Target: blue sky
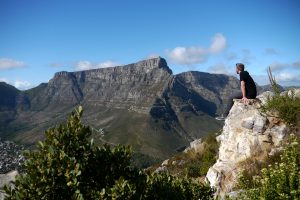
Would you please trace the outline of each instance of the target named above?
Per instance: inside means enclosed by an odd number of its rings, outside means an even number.
[[[62,71],[74,71],[94,68],[128,64],[152,57],[159,56],[166,58],[168,64],[175,74],[191,70],[218,73],[234,74],[235,63],[244,62],[247,69],[258,84],[267,84],[266,67],[271,66],[278,82],[283,85],[300,85],[300,0],[191,0],[187,1],[177,0],[153,0],[149,1],[133,0],[46,0],[0,0],[0,80],[7,82],[21,89],[25,89],[33,87],[52,78],[55,72]]]

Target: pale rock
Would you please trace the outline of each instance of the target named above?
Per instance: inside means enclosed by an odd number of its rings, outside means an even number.
[[[190,150],[195,150],[195,152],[201,152],[203,150],[204,146],[204,145],[201,138],[195,140],[191,142],[190,141],[190,146],[183,151],[186,153]]]
[[[243,125],[241,126],[248,129],[252,129],[254,125],[254,120],[255,120],[253,116],[249,117],[243,120],[241,125]]]
[[[199,145],[202,143],[202,139],[201,138],[196,140],[195,140],[190,143],[190,147],[193,149],[196,149],[198,146]]]
[[[5,196],[5,192],[4,194],[3,187],[6,186],[4,185],[13,186],[13,182],[14,182],[17,175],[18,175],[18,171],[11,171],[11,172],[4,174],[0,174],[0,200],[3,200]]]
[[[158,167],[155,171],[155,173],[161,173],[168,172],[168,170],[166,166],[162,166]]]
[[[295,97],[296,97],[300,98],[300,89],[295,89],[294,91]]]
[[[273,142],[275,146],[281,145],[280,144],[280,143],[287,134],[289,130],[290,129],[286,126],[288,125],[283,124],[279,126],[275,126],[270,129],[270,134],[272,137]]]
[[[268,122],[273,118],[262,115],[259,109],[265,102],[266,104],[267,97],[273,94],[269,92],[265,92],[257,97],[255,100],[249,100],[249,104],[245,105],[240,99],[235,99],[234,104],[227,117],[223,129],[222,134],[217,137],[217,141],[220,142],[219,153],[217,162],[209,169],[206,178],[212,188],[216,189],[216,194],[223,195],[226,193],[231,192],[235,186],[238,180],[238,173],[242,170],[239,163],[246,160],[248,158],[256,156],[261,157],[265,156],[270,150],[272,148],[283,140],[289,128],[283,123],[276,124]]]
[[[287,96],[292,96],[293,92],[294,94],[294,96],[300,98],[300,89],[294,89],[293,91],[291,90],[282,92],[281,95],[283,95],[287,93],[289,95]]]
[[[263,93],[258,96],[257,95],[258,100],[259,98],[262,104],[266,104],[266,103],[269,97],[270,98],[274,96],[274,93],[270,91],[267,91]]]
[[[186,162],[184,160],[181,160],[177,161],[172,161],[172,165],[176,165],[181,166],[185,164]]]
[[[238,172],[232,162],[222,160],[218,160],[213,167],[210,168],[207,173],[206,178],[206,179],[210,184],[212,188],[216,189],[216,193],[220,193],[225,190],[227,191],[231,191],[235,185],[238,174]]]
[[[169,159],[168,159],[164,161],[163,161],[161,165],[162,166],[167,166],[169,161]]]
[[[263,133],[265,129],[267,120],[267,118],[263,116],[259,115],[257,115],[254,122],[253,131],[259,133]]]
[[[269,156],[273,156],[278,153],[282,151],[284,149],[282,147],[278,147],[276,148],[272,148],[270,152],[268,154]]]

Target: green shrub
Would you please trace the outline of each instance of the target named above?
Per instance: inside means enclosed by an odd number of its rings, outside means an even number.
[[[205,146],[201,156],[201,162],[200,171],[200,175],[206,175],[207,172],[210,167],[216,162],[219,146],[219,144],[216,139],[216,134],[209,133],[204,139]]]
[[[106,145],[98,147],[94,147],[93,140],[89,141],[88,139],[91,135],[91,131],[89,127],[82,124],[80,120],[82,113],[82,107],[72,113],[67,123],[49,129],[46,133],[46,141],[39,142],[37,151],[29,151],[25,154],[26,160],[24,166],[25,173],[17,177],[14,188],[5,187],[6,199],[11,200],[25,199],[36,200],[45,199],[49,200],[53,199],[57,200],[74,199],[144,199],[177,199],[209,199],[211,196],[211,191],[209,187],[203,184],[195,183],[188,179],[181,179],[168,175],[149,175],[131,166],[131,147],[119,146],[112,148]]]
[[[209,186],[205,186],[202,184],[197,183],[199,182],[194,182],[190,179],[186,178],[179,178],[174,176],[170,176],[166,174],[161,174],[159,175],[154,175],[150,176],[147,182],[148,188],[146,191],[146,199],[152,200],[155,199],[165,199],[163,200],[171,199],[169,200],[180,199],[184,200],[191,199],[201,199],[205,200],[208,199],[212,199],[212,191]]]
[[[280,94],[280,91],[275,79],[272,74],[270,68],[268,72],[271,85],[275,94],[274,96],[268,97],[267,102],[263,107],[262,105],[262,111],[267,114],[274,114],[276,115],[287,123],[292,127],[295,128],[299,128],[300,126],[300,98],[295,96],[295,94],[293,90],[292,89],[289,93],[287,92],[283,95]]]
[[[193,162],[189,164],[186,169],[188,171],[186,172],[188,177],[192,177],[195,178],[201,176],[200,172],[201,166],[200,168],[201,164],[200,162]]]
[[[242,191],[237,199],[248,199],[252,200],[257,199],[271,200],[278,199],[300,199],[300,149],[299,140],[296,136],[292,134],[289,143],[285,145],[282,156],[281,154],[280,162],[273,165],[269,165],[268,168],[261,169],[261,176],[256,176],[252,178],[253,180],[252,188],[248,188],[249,185],[244,185],[245,181],[245,177],[243,176],[240,177],[240,184]]]
[[[262,175],[261,171],[263,168],[267,168],[269,165],[273,165],[276,163],[280,162],[280,157],[282,153],[280,152],[278,152],[274,154],[274,155],[266,157],[264,160],[259,159],[259,160],[256,158],[249,158],[244,161],[241,163],[240,164],[244,169],[241,173],[241,178],[239,181],[239,183],[236,189],[240,187],[241,188],[246,189],[254,188],[256,183],[255,182],[253,178],[254,177],[260,176]]]
[[[196,177],[205,176],[209,168],[216,162],[219,145],[217,141],[216,140],[216,134],[212,133],[209,133],[205,138],[204,136],[203,143],[204,147],[202,148],[204,149],[199,152],[195,152],[194,150],[190,150],[187,154],[187,161],[185,166],[186,170],[186,175],[193,178]]]

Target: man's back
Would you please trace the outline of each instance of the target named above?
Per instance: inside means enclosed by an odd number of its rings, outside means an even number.
[[[247,71],[244,71],[240,72],[240,81],[244,81],[245,83],[246,93],[246,97],[250,99],[255,99],[257,94],[256,86],[255,83],[252,78]]]

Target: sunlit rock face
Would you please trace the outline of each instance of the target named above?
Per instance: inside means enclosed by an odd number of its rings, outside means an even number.
[[[235,99],[233,107],[232,107],[228,116],[225,121],[222,134],[217,137],[217,139],[220,143],[219,153],[217,162],[210,168],[206,176],[206,179],[212,187],[216,189],[216,193],[221,195],[225,193],[231,192],[237,183],[238,174],[242,169],[240,163],[248,158],[254,157],[257,158],[262,158],[268,154],[272,154],[280,148],[281,141],[285,138],[288,133],[289,129],[287,125],[281,119],[264,115],[260,110],[261,106],[265,103],[268,96],[273,94],[270,92],[264,92],[255,99],[254,100],[250,100],[248,105],[246,105],[239,99]],[[296,90],[295,92],[296,96],[300,90]]]

